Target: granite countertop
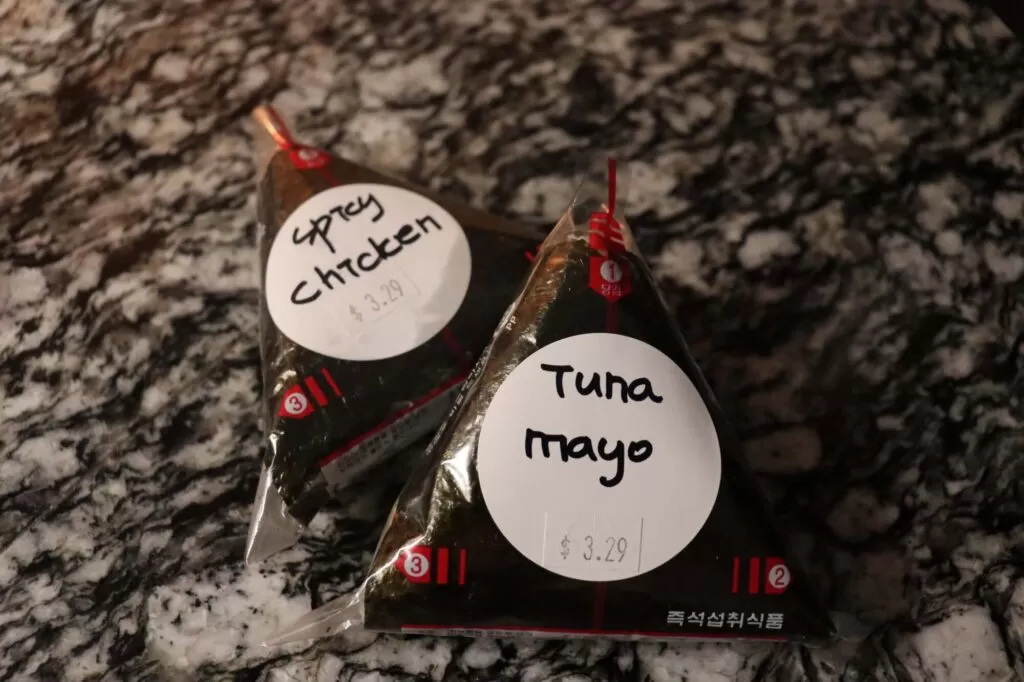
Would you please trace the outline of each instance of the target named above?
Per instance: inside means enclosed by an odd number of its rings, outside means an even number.
[[[1009,680],[1024,677],[1024,439],[1021,404],[1024,327],[1024,49],[994,17],[951,0],[549,2],[545,0],[143,3],[100,0],[81,3],[15,2],[0,10],[0,141],[0,679],[9,680],[581,680]],[[554,642],[353,636],[283,649],[258,648],[262,637],[357,583],[401,474],[392,471],[319,518],[300,545],[250,570],[241,559],[260,458],[253,160],[243,120],[261,100],[271,100],[308,140],[511,216],[551,222],[564,207],[578,171],[614,152],[631,163],[630,217],[696,355],[746,443],[746,451],[825,599],[855,637],[829,650],[761,644]]]

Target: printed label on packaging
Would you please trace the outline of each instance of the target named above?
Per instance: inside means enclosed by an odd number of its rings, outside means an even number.
[[[682,626],[697,627],[705,629],[747,629],[782,630],[784,622],[784,613],[744,612],[723,612],[688,610],[677,611],[669,611],[665,621],[667,626]]]
[[[423,344],[448,324],[463,302],[470,281],[471,259],[467,236],[453,216],[439,205],[415,192],[387,185],[359,183],[330,188],[311,197],[292,213],[276,235],[268,257],[264,290],[270,315],[281,332],[295,343],[326,356],[355,361],[377,360],[401,355]]]
[[[390,455],[410,446],[418,439],[428,433],[441,422],[452,406],[461,379],[421,402],[391,421],[380,426],[377,430],[360,442],[344,450],[332,454],[322,462],[322,473],[329,484],[342,487],[355,475],[370,467],[378,464]]]
[[[667,355],[642,341],[616,334],[594,333],[565,338],[538,350],[512,371],[496,392],[481,425],[477,466],[484,502],[501,532],[525,557],[559,575],[585,581],[613,581],[643,574],[667,562],[685,548],[704,525],[717,498],[721,477],[721,452],[717,433],[709,411],[691,380]]]

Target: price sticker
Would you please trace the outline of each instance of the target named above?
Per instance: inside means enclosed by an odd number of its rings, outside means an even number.
[[[471,262],[469,243],[461,226],[451,214],[432,200],[407,189],[382,184],[356,183],[330,188],[311,197],[290,215],[275,236],[267,259],[264,290],[270,315],[279,329],[294,342],[320,354],[345,360],[379,360],[403,354],[427,342],[449,323],[463,302],[470,282]]]
[[[702,396],[684,371],[665,353],[637,339],[618,334],[594,333],[563,338],[534,351],[509,374],[495,393],[482,420],[477,449],[477,470],[483,499],[500,532],[525,557],[553,573],[579,580],[604,581],[634,577],[661,566],[687,547],[707,521],[718,496],[722,476],[721,453],[717,430]]]
[[[352,292],[350,296],[347,310],[340,311],[344,318],[343,328],[352,336],[358,338],[372,325],[386,317],[414,304],[420,293],[414,281],[399,267],[384,277],[376,278],[366,282]]]
[[[588,580],[601,581],[611,580],[635,574],[642,562],[643,542],[643,519],[597,515],[586,518],[565,519],[556,515],[545,514],[543,565],[559,572],[571,571],[576,574],[586,574]]]

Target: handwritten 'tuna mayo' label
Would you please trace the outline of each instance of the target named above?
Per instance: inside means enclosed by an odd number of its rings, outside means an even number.
[[[278,328],[294,342],[320,354],[341,359],[362,361],[382,359],[406,353],[430,339],[448,324],[463,302],[470,281],[471,257],[465,233],[454,217],[441,206],[421,195],[402,188],[378,184],[349,184],[328,189],[308,199],[293,212],[275,237],[267,262],[264,291],[271,316]]]
[[[617,334],[595,333],[565,338],[538,350],[512,371],[496,392],[484,418],[478,443],[477,468],[484,501],[500,531],[525,557],[557,574],[580,580],[609,581],[637,576],[662,565],[683,550],[703,527],[716,500],[721,479],[721,453],[716,428],[701,396],[684,372],[664,353],[641,341]]]

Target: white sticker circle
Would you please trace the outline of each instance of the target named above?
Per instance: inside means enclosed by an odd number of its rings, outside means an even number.
[[[717,432],[708,409],[690,379],[667,355],[642,341],[616,334],[596,333],[568,337],[537,350],[512,371],[496,391],[484,417],[478,442],[477,471],[485,504],[502,534],[523,556],[557,574],[584,581],[612,581],[638,576],[664,564],[684,549],[704,526],[717,498],[721,479],[721,452]]]
[[[295,210],[278,232],[271,247],[266,267],[265,294],[271,318],[282,333],[295,343],[325,356],[362,362],[398,356],[420,346],[441,331],[461,306],[469,285],[471,270],[470,248],[461,224],[446,210],[421,194],[389,185],[361,183],[337,186],[314,195]]]

